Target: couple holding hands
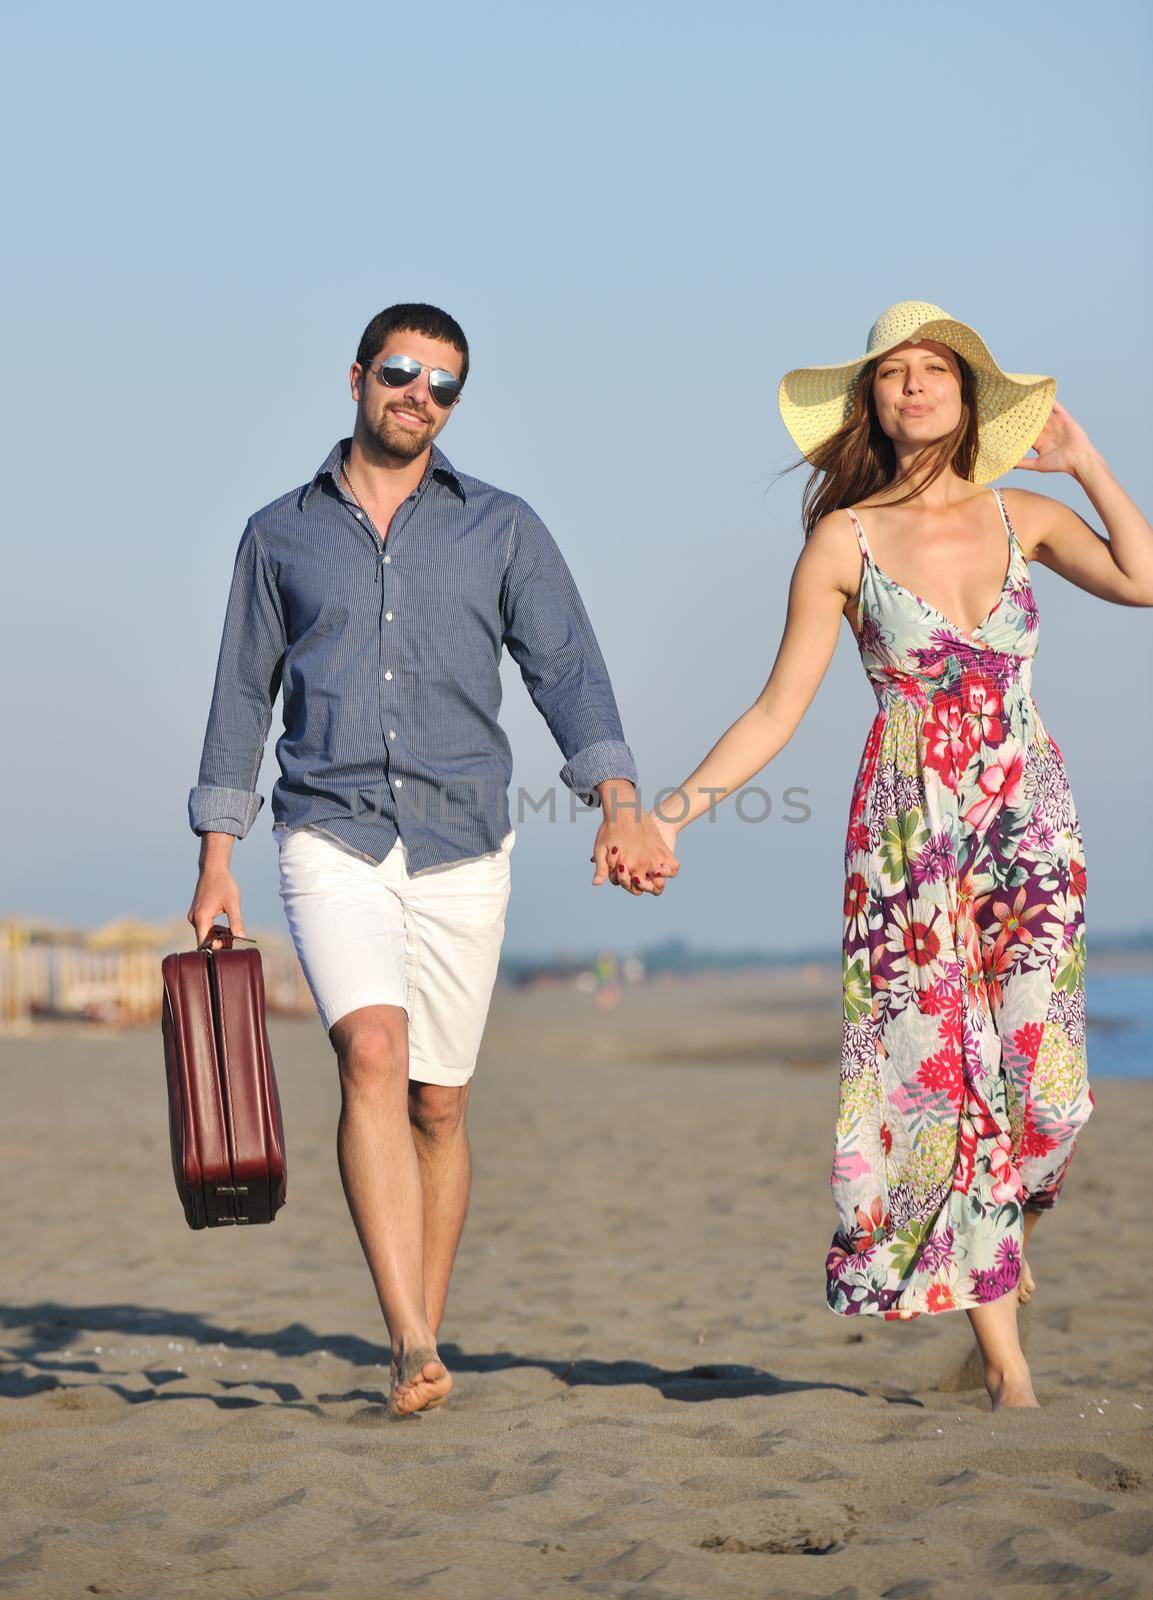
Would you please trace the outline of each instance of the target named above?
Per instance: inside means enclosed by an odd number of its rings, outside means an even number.
[[[468,1095],[497,971],[510,886],[509,746],[499,722],[501,653],[507,648],[565,757],[562,782],[605,815],[593,844],[594,881],[658,896],[677,871],[678,833],[758,774],[788,742],[816,693],[847,620],[878,701],[853,790],[845,840],[842,1060],[831,1179],[838,1223],[824,1267],[831,1310],[897,1319],[964,1309],[980,1348],[991,1405],[1037,1405],[1017,1331],[1017,1307],[1035,1292],[1025,1247],[1040,1215],[1054,1206],[1092,1099],[1084,1054],[1084,843],[1060,752],[1030,695],[1039,619],[1028,568],[1036,560],[1097,598],[1122,605],[1153,606],[1153,530],[1043,376],[1003,372],[975,331],[929,303],[899,302],[875,321],[863,356],[787,373],[777,394],[784,423],[812,469],[803,500],[804,544],[792,575],[784,632],[766,685],[674,792],[645,812],[606,667],[575,582],[549,531],[524,500],[456,470],[435,443],[468,379],[469,347],[458,323],[433,305],[395,304],[368,323],[349,374],[356,422],[307,482],[253,514],[238,545],[190,826],[201,837],[199,878],[188,916],[200,943],[219,914],[244,933],[230,856],[264,803],[254,790],[278,692],[284,700],[273,807],[282,900],[294,944],[337,1058],[342,1095],[337,1144],[342,1181],[391,1340],[390,1408],[404,1416],[442,1405],[453,1384],[436,1344],[469,1197]],[[1011,469],[1072,474],[1106,527],[1107,539],[1054,498],[990,484]]]

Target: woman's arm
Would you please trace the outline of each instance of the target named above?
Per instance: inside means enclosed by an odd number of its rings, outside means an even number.
[[[1094,596],[1120,605],[1153,606],[1153,528],[1119,483],[1082,428],[1062,406],[1056,404],[1035,446],[1038,454],[1019,463],[1019,470],[1068,472],[1080,484],[1106,526],[1108,539],[1097,533],[1077,513],[1052,498],[1022,490],[1007,490],[1017,504],[1025,554]]]
[[[812,700],[833,657],[845,604],[859,589],[861,556],[847,515],[842,511],[830,513],[818,521],[793,571],[784,630],[771,674],[753,704],[732,724],[675,793],[654,808],[654,819],[672,835],[754,777],[787,744]]]

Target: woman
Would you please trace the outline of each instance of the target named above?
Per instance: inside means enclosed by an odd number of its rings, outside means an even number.
[[[1035,559],[1097,597],[1121,605],[1153,605],[1153,531],[1076,422],[1056,401],[1052,378],[1003,373],[976,332],[928,303],[901,302],[875,322],[864,358],[787,374],[778,398],[787,427],[814,469],[804,496],[805,547],[793,573],[785,631],[766,687],[673,796],[652,812],[668,843],[718,795],[737,791],[788,743],[833,657],[841,615],[848,620],[878,701],[852,797],[847,833],[843,979],[844,1043],[832,1183],[840,1221],[826,1264],[828,1303],[834,1312],[904,1318],[964,1308],[976,1334],[992,1407],[1037,1405],[1017,1331],[1017,1307],[1035,1288],[1023,1251],[1040,1214],[1053,1206],[1093,1099],[1086,1077],[1084,1034],[1084,860],[1081,833],[1060,753],[1030,695],[1039,621],[1028,568]],[[986,486],[1013,467],[1073,475],[1106,525],[1108,542],[1056,499]],[[624,865],[613,878],[636,893],[662,884],[631,880]]]

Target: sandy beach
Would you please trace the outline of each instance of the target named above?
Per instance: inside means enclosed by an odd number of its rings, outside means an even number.
[[[1042,1411],[990,1414],[962,1314],[899,1324],[835,1317],[824,1305],[823,1259],[835,1220],[827,1182],[840,1028],[835,972],[812,969],[639,985],[607,1011],[574,990],[498,990],[471,1103],[476,1188],[441,1345],[457,1381],[449,1408],[410,1422],[388,1420],[383,1328],[342,1193],[335,1158],[337,1075],[319,1020],[271,1026],[289,1150],[289,1203],[272,1227],[190,1233],[171,1180],[159,1032],[70,1033],[1,1041],[4,1252],[0,1593],[31,1597],[374,1597],[826,1597],[830,1600],[951,1600],[992,1594],[1131,1600],[1153,1592],[1153,1377],[1149,1355],[1147,1152],[1153,1139],[1153,1083],[1095,1079],[1097,1101],[1057,1211],[1041,1222],[1032,1256],[1039,1292],[1022,1319]]]

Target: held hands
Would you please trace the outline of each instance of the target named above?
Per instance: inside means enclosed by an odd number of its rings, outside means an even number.
[[[639,817],[629,810],[612,817],[606,816],[597,833],[592,860],[597,867],[591,884],[597,886],[607,880],[635,896],[648,892],[658,897],[664,890],[665,882],[679,874],[679,864],[674,851],[676,828],[648,811]]]
[[[1096,451],[1085,431],[1059,402],[1055,401],[1049,418],[1033,446],[1036,454],[1022,459],[1017,465],[1017,470],[1041,472],[1065,472],[1075,475],[1080,467],[1096,456]]]

